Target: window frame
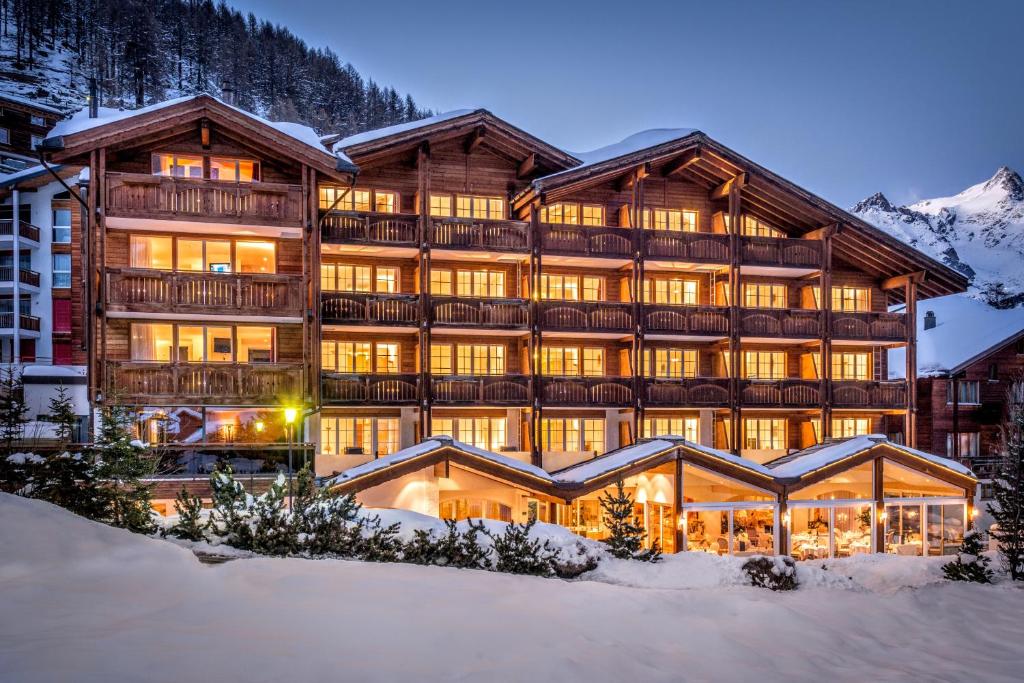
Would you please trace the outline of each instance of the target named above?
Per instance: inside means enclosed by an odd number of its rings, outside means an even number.
[[[51,254],[51,289],[70,289],[72,285],[72,271],[73,265],[70,253],[58,253]],[[62,268],[58,268],[58,259],[62,261],[66,260],[66,269]]]
[[[220,183],[241,185],[262,181],[262,162],[254,157],[195,153],[163,151],[151,153],[151,175],[156,177],[189,180],[203,180]],[[173,169],[178,166],[177,161],[178,157],[196,157],[202,159],[202,172],[199,178],[175,175]],[[224,160],[234,160],[236,164],[236,180],[214,179],[210,177],[211,162],[213,159]],[[240,172],[238,162],[249,161],[253,163],[253,176],[251,180],[244,180],[238,179]],[[155,172],[156,167],[162,168],[162,163],[158,163],[158,158],[171,156],[171,175]]]

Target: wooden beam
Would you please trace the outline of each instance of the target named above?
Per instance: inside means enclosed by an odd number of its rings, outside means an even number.
[[[924,282],[926,275],[926,271],[917,271],[889,278],[882,281],[879,286],[883,290],[890,290],[904,287],[910,282],[917,284]]]
[[[649,165],[643,164],[624,175],[617,180],[615,186],[616,191],[622,192],[633,188],[637,180],[641,180],[647,176],[649,172]]]
[[[465,151],[467,154],[471,153],[479,147],[483,143],[485,135],[485,131],[483,127],[477,127],[470,136],[465,145]]]
[[[827,236],[833,236],[839,232],[842,224],[836,224],[825,226],[811,231],[804,234],[801,237],[805,239],[814,239],[819,240],[823,239]]]
[[[517,171],[516,177],[520,179],[524,178],[535,170],[537,166],[536,159],[536,153],[532,153],[520,162]]]
[[[745,186],[749,177],[746,172],[742,172],[712,190],[710,194],[710,199],[717,200],[728,198],[732,187],[739,189]]]
[[[701,150],[699,146],[695,148],[687,151],[674,161],[667,164],[662,168],[662,177],[669,177],[678,173],[701,161]]]

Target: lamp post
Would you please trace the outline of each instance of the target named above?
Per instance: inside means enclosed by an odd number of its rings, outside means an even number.
[[[284,414],[286,426],[288,443],[288,487],[289,511],[291,511],[293,506],[293,454],[292,443],[293,439],[294,425],[298,412],[296,408],[289,407],[284,409]]]

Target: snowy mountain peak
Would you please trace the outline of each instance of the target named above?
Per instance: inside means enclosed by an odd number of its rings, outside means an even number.
[[[851,211],[858,216],[965,275],[971,280],[971,291],[973,295],[999,307],[1011,307],[1024,302],[1024,271],[1020,267],[1024,260],[1024,181],[1017,172],[1003,165],[987,180],[972,186],[953,196],[922,200],[908,206],[895,206],[879,192],[856,204]]]

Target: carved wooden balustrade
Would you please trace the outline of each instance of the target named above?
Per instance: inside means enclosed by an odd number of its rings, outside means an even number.
[[[540,303],[540,319],[542,329],[556,331],[607,332],[631,332],[634,328],[632,304],[619,302],[546,300]]]
[[[821,241],[796,238],[787,238],[752,236],[740,235],[740,256],[742,264],[755,265],[791,267],[816,268],[821,267]]]
[[[465,326],[504,329],[524,328],[529,322],[529,302],[525,299],[492,299],[465,297],[431,296],[431,306],[432,324],[436,326],[461,327]]]
[[[741,381],[740,395],[743,405],[752,406],[775,407],[815,407],[820,406],[822,402],[820,381],[816,379],[791,379],[765,380],[750,379]]]
[[[282,400],[299,394],[302,381],[303,363],[172,363],[141,361],[107,361],[106,394],[117,401],[151,405],[163,405],[181,402],[192,405],[249,405],[276,404]]]
[[[443,249],[466,249],[473,250],[527,252],[529,245],[529,224],[521,221],[486,219],[454,218],[431,218],[428,238],[432,247]]]
[[[833,406],[837,408],[861,408],[902,409],[907,407],[907,385],[905,381],[873,381],[833,380],[831,388]]]
[[[374,325],[416,325],[419,321],[419,299],[417,295],[407,294],[384,294],[353,292],[321,292],[321,317],[323,324]]]
[[[820,311],[811,309],[779,309],[757,308],[743,308],[740,312],[740,333],[745,336],[768,337],[806,337],[811,338],[820,336]]]
[[[631,377],[609,377],[548,376],[540,378],[542,400],[545,405],[558,406],[629,406],[635,401]]]
[[[645,396],[645,405],[659,407],[669,406],[701,406],[716,407],[727,406],[729,402],[729,386],[730,382],[729,378],[698,377],[694,378],[644,378]]]
[[[603,226],[583,226],[545,223],[540,225],[542,249],[546,253],[623,259],[632,257],[633,250],[631,229]]]
[[[849,340],[894,341],[905,341],[907,336],[906,315],[902,313],[878,312],[858,312],[832,311],[831,316],[832,337],[836,339]]]
[[[644,304],[643,309],[645,329],[648,334],[667,333],[720,336],[729,334],[729,311],[728,307],[671,305],[665,304]]]
[[[340,211],[331,211],[322,217],[321,240],[326,243],[352,243],[415,247],[418,241],[419,227],[419,216],[414,214]]]
[[[435,376],[431,378],[431,395],[434,404],[463,405],[528,405],[530,397],[530,377],[526,375],[469,375]]]
[[[301,226],[303,219],[302,187],[298,185],[256,182],[239,183],[202,179],[158,176],[149,174],[117,173],[106,173],[106,211],[109,216],[158,219],[179,218],[203,221]]]
[[[247,315],[300,316],[302,310],[301,277],[296,275],[248,273],[177,272],[158,270],[109,268],[106,272],[108,309],[114,311],[189,313],[221,313]]]
[[[696,262],[719,263],[729,263],[729,238],[727,234],[662,230],[646,230],[644,235],[645,257],[655,259],[683,260]]]
[[[325,371],[321,373],[321,400],[326,405],[381,405],[414,404],[418,401],[419,374],[348,374]]]

